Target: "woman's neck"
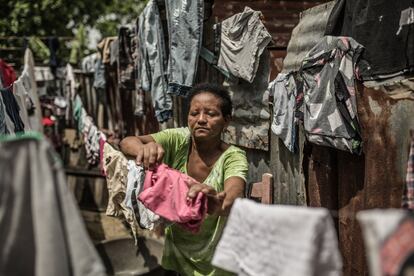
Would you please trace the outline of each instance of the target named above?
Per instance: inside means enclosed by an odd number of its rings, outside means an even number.
[[[212,141],[197,141],[194,139],[192,139],[192,150],[199,153],[204,154],[213,154],[217,152],[215,151],[221,151],[222,146],[222,142],[221,139],[216,139]]]

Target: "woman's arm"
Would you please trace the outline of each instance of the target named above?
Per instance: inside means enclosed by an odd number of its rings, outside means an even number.
[[[200,183],[191,183],[189,191],[187,195],[190,198],[195,198],[199,192],[203,193],[207,196],[208,200],[208,213],[211,215],[224,216],[228,216],[230,212],[232,206],[236,198],[243,197],[245,189],[246,183],[242,178],[235,176],[227,178],[224,184],[224,191],[219,193],[215,189],[210,186],[206,184]]]
[[[142,136],[129,136],[120,141],[120,148],[122,152],[126,155],[130,156],[135,157],[138,165],[143,164],[145,168],[152,168],[156,163],[161,161],[165,153],[163,147],[155,142],[151,135],[146,135]]]
[[[246,182],[241,177],[233,176],[234,177],[230,177],[225,181],[224,186],[224,190],[226,194],[221,207],[221,210],[219,210],[219,215],[225,215],[225,216],[229,215],[232,206],[236,198],[240,198],[244,197]]]

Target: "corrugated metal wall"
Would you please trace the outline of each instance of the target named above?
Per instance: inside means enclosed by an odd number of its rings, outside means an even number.
[[[286,204],[307,204],[313,206],[321,206],[337,212],[335,217],[344,263],[344,275],[368,275],[366,259],[360,227],[355,218],[357,212],[364,209],[400,207],[403,186],[405,182],[406,165],[409,147],[409,130],[414,128],[414,99],[392,99],[385,92],[364,87],[360,84],[357,95],[359,116],[362,126],[364,146],[363,154],[359,156],[329,148],[304,143],[304,136],[300,136],[301,154],[291,155],[275,135],[271,134],[271,149],[269,169],[275,177],[275,202]],[[272,80],[281,69],[292,30],[299,21],[299,12],[328,1],[221,1],[215,5],[214,14],[221,20],[243,10],[245,6],[262,11],[265,17],[265,23],[273,37],[275,44],[271,49],[272,63]],[[253,152],[249,156],[255,156],[261,158]]]

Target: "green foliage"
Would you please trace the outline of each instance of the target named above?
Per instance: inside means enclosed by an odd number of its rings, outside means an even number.
[[[104,37],[117,35],[117,31],[120,24],[133,23],[148,0],[0,0],[0,37],[18,36],[21,37],[44,36],[73,37],[76,39],[70,43],[61,43],[61,47],[66,48],[78,47],[80,51],[77,55],[84,56],[89,50],[85,48],[86,42],[86,30],[93,28],[98,29]],[[16,45],[17,41],[11,41],[0,40],[0,47],[9,46],[22,46],[22,41],[20,45]],[[62,53],[65,53],[65,58],[69,60],[69,49],[62,49]]]

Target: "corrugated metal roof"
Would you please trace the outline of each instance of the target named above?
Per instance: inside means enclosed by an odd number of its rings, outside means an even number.
[[[299,70],[302,60],[306,55],[320,40],[324,35],[327,22],[331,11],[334,5],[334,1],[333,1],[314,7],[305,11],[301,15],[300,23],[293,29],[292,34],[287,50],[287,54],[283,64],[283,72],[290,72]]]

